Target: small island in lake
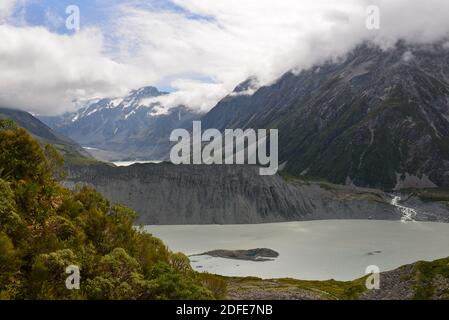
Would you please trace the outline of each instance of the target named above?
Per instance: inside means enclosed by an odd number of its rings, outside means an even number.
[[[279,256],[279,253],[271,249],[263,248],[257,248],[259,249],[241,250],[215,250],[207,252],[201,254],[191,255],[194,256],[199,256],[208,255],[214,257],[218,257],[227,259],[231,259],[253,261],[261,262],[268,261],[272,261]]]

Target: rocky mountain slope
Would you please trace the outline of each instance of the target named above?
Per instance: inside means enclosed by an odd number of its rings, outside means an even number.
[[[72,140],[54,131],[32,115],[23,111],[4,108],[0,108],[0,118],[12,119],[18,126],[26,129],[29,133],[43,144],[52,144],[63,156],[67,164],[86,164],[95,162],[95,159],[79,145]]]
[[[401,220],[403,213],[398,208],[390,204],[391,200],[390,196],[376,190],[334,185],[326,182],[312,182],[305,180],[276,176],[259,176],[257,166],[180,166],[165,163],[161,164],[138,164],[128,167],[116,167],[105,165],[79,166],[69,168],[65,184],[70,187],[77,185],[91,185],[101,192],[113,203],[122,203],[131,207],[140,214],[139,222],[145,224],[239,224],[324,219],[366,219]],[[445,205],[433,203],[439,210],[431,210],[432,214],[428,215],[426,210],[417,212],[415,220],[448,221],[449,211]],[[414,204],[419,207],[421,201]]]
[[[144,87],[131,91],[127,97],[114,99],[108,98],[89,102],[74,113],[70,113],[59,117],[40,117],[45,122],[55,130],[73,139],[85,147],[90,147],[95,156],[103,160],[123,160],[148,159],[155,160],[164,159],[169,152],[170,143],[169,138],[171,131],[176,128],[190,127],[193,120],[199,119],[201,115],[182,106],[178,106],[167,111],[156,99],[166,94],[153,87]]]
[[[367,290],[365,286],[366,278],[345,282],[332,280],[324,281],[310,281],[290,279],[282,279],[264,280],[256,278],[225,278],[228,282],[228,299],[243,300],[366,300],[447,300],[449,296],[449,257],[431,262],[421,261],[386,272],[380,273],[380,290]]]
[[[411,46],[400,43],[395,48],[384,51],[369,44],[361,45],[343,59],[314,67],[298,74],[288,72],[272,85],[260,88],[252,94],[244,94],[252,81],[248,81],[239,86],[234,93],[223,100],[203,118],[203,128],[279,128],[280,161],[286,164],[285,171],[291,174],[325,178],[335,183],[387,189],[410,187],[420,187],[449,186],[449,49],[447,45]]]

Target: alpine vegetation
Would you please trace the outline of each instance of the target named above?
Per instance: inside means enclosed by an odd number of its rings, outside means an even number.
[[[220,164],[230,165],[234,164],[241,165],[246,164],[255,165],[257,164],[262,166],[259,170],[259,175],[275,175],[278,170],[278,129],[258,129],[257,132],[253,129],[225,129],[224,134],[218,130],[211,128],[202,132],[201,125],[201,121],[193,121],[193,127],[192,134],[185,129],[177,129],[173,130],[170,136],[170,142],[177,142],[172,148],[170,154],[170,159],[173,164],[192,164],[197,165],[204,164],[209,165],[216,164]],[[267,155],[267,149],[269,149],[269,153]]]

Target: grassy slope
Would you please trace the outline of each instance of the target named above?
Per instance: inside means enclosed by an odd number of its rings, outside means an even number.
[[[385,202],[382,191],[376,189],[362,188],[355,188],[348,186],[335,184],[321,178],[317,178],[305,176],[296,176],[290,175],[285,172],[280,172],[280,174],[285,181],[292,184],[299,186],[304,185],[309,185],[313,184],[317,185],[325,190],[334,192],[336,198],[342,199],[341,198],[357,200],[369,200],[379,202]]]
[[[278,279],[264,280],[252,277],[242,278],[232,277],[227,279],[228,283],[228,298],[233,299],[307,299],[340,300],[371,299],[376,298],[365,287],[366,277],[346,282],[332,280],[322,281],[312,281],[289,279]],[[420,261],[410,265],[401,267],[393,271],[382,273],[380,277],[381,289],[376,292],[378,298],[393,297],[397,299],[415,299],[419,300],[442,299],[449,299],[449,257],[431,262]],[[407,290],[397,288],[396,282],[407,283]],[[412,294],[402,295],[402,292],[409,292]]]
[[[425,202],[444,202],[449,203],[449,189],[436,188],[434,189],[429,189],[409,190],[412,192],[417,195],[420,199],[421,200]]]

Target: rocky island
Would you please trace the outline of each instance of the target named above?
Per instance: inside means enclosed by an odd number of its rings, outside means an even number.
[[[207,252],[201,254],[193,255],[191,256],[201,256],[206,255],[214,257],[218,257],[227,259],[231,259],[253,261],[262,262],[267,261],[271,261],[279,256],[279,253],[271,249],[263,248],[256,248],[258,249],[242,250],[215,250]]]

